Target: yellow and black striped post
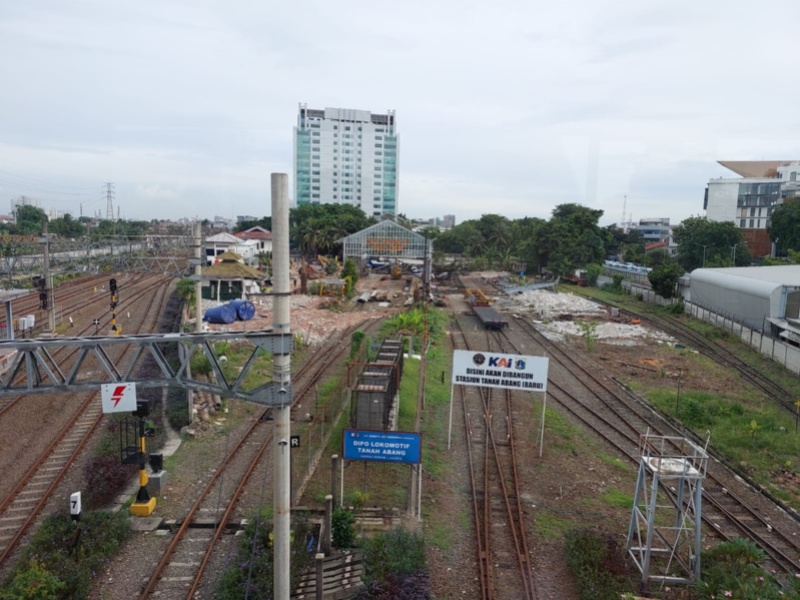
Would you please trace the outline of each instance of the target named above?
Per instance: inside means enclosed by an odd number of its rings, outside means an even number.
[[[156,505],[156,497],[151,497],[146,487],[149,481],[148,475],[146,471],[146,419],[149,413],[149,406],[147,402],[137,401],[137,409],[132,415],[137,418],[138,432],[138,450],[137,455],[139,466],[139,483],[140,487],[135,500],[130,507],[130,514],[134,516],[141,516],[146,517],[151,515],[155,509]]]

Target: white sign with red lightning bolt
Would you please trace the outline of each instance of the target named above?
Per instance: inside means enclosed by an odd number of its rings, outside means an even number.
[[[103,413],[126,412],[132,412],[136,410],[136,392],[135,383],[130,383],[122,384],[101,384],[101,392]]]

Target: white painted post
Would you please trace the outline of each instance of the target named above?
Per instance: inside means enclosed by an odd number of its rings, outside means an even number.
[[[451,382],[450,407],[449,414],[448,437],[448,450],[450,450],[451,445],[452,423],[453,413],[454,391],[454,383]]]
[[[546,405],[547,393],[545,392],[543,396],[543,403],[541,424],[539,457],[542,457],[543,453],[544,427],[545,427],[545,417]]]

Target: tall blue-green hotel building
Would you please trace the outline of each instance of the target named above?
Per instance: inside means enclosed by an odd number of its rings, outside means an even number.
[[[398,141],[395,112],[389,111],[385,114],[377,114],[362,110],[334,108],[310,109],[304,104],[300,104],[294,135],[294,159],[295,205],[334,203],[349,204],[360,207],[366,215],[379,217],[385,214],[398,214]]]

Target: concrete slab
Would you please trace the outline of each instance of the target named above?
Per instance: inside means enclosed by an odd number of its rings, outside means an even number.
[[[134,516],[128,518],[133,532],[151,532],[157,530],[160,526],[163,519],[159,517],[152,516],[148,517],[133,517]]]

